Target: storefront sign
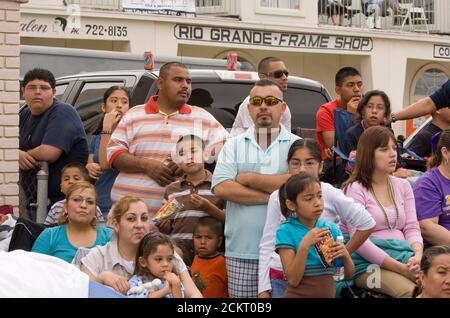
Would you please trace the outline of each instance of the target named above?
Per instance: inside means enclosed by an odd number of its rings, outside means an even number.
[[[373,49],[373,43],[371,38],[339,35],[310,34],[283,32],[275,32],[263,30],[252,30],[218,27],[187,25],[177,24],[174,28],[175,39],[184,40],[214,42],[218,43],[250,45],[293,48],[321,49],[332,50],[360,51],[369,52]]]
[[[435,58],[439,58],[450,59],[450,46],[440,45],[434,45],[434,56]]]
[[[196,17],[195,0],[123,0],[122,3],[123,10],[126,12],[151,13],[156,14],[170,15],[181,16],[185,16]]]
[[[40,18],[32,17],[22,17],[20,24],[20,28],[21,36],[57,37],[78,38],[114,39],[120,40],[128,38],[128,27],[125,25],[107,22],[106,20],[103,22],[97,19],[92,21],[78,19],[77,23],[73,23],[68,16],[59,16],[55,17],[44,17]]]

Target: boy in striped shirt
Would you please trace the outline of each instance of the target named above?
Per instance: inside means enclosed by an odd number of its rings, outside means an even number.
[[[224,205],[224,201],[214,195],[211,191],[211,185],[212,175],[204,166],[203,156],[204,144],[201,138],[195,135],[187,135],[180,137],[176,145],[176,152],[174,160],[185,175],[179,180],[172,183],[166,188],[164,196],[164,201],[174,198],[183,206],[169,217],[158,222],[156,224],[160,231],[171,236],[172,238],[186,241],[186,243],[193,244],[193,235],[194,229],[200,218],[206,216],[211,216],[218,220],[223,224],[225,220],[225,215],[223,209]]]

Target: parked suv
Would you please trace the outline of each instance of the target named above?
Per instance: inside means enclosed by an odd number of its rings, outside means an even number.
[[[89,138],[97,128],[102,115],[101,106],[103,94],[108,87],[115,85],[123,86],[131,91],[130,105],[133,106],[146,103],[150,96],[157,94],[158,90],[156,84],[158,76],[158,71],[150,72],[139,70],[133,71],[115,71],[84,73],[58,78],[56,86],[56,98],[73,105],[78,111],[85,126],[86,132]],[[258,79],[258,74],[253,72],[211,70],[201,70],[189,69],[192,80],[192,95],[189,101],[192,105],[203,107],[208,111],[226,128],[231,128],[239,106],[249,93],[253,85]],[[322,84],[316,81],[293,76],[289,76],[289,89],[284,95],[284,99],[289,106],[292,114],[292,130],[297,133],[301,131],[299,127],[310,131],[315,128],[315,115],[320,105],[332,99]]]

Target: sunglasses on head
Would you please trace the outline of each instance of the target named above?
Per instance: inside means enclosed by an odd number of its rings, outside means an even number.
[[[282,100],[276,97],[272,96],[260,97],[262,96],[253,96],[255,97],[251,97],[249,101],[252,106],[261,106],[263,102],[268,106],[272,106],[276,105],[281,102],[283,102]]]
[[[269,76],[271,76],[277,79],[281,78],[284,74],[287,78],[289,76],[289,72],[286,70],[278,70],[276,71],[275,71],[271,73],[269,73]]]

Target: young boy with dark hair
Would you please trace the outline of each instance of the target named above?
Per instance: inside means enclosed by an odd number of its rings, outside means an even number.
[[[161,232],[169,235],[174,239],[184,240],[192,245],[192,237],[194,228],[200,218],[206,216],[210,216],[224,223],[225,215],[222,209],[224,206],[224,201],[214,195],[211,191],[211,186],[212,174],[205,169],[203,157],[203,149],[204,144],[202,139],[195,135],[185,135],[180,138],[177,143],[173,160],[184,173],[183,177],[167,186],[164,196],[164,202],[174,198],[181,204],[180,208],[168,218],[159,221],[155,224]]]
[[[212,217],[202,217],[198,222],[194,230],[194,240],[195,256],[191,267],[191,271],[194,282],[205,298],[228,298],[228,284],[225,257],[219,252],[223,239],[223,228],[221,223]]]
[[[174,239],[173,241],[175,250],[176,252],[181,258],[189,270],[192,264],[194,256],[194,248],[193,243],[188,242],[185,240],[178,239]]]
[[[72,185],[76,183],[81,181],[85,181],[90,182],[89,174],[86,168],[83,164],[79,163],[70,163],[65,165],[61,172],[61,182],[60,187],[62,193],[66,194],[67,189]],[[45,225],[56,225],[58,217],[63,210],[64,204],[67,199],[63,199],[53,204],[44,222]],[[100,223],[104,223],[105,221],[101,212],[97,205],[97,217]]]

